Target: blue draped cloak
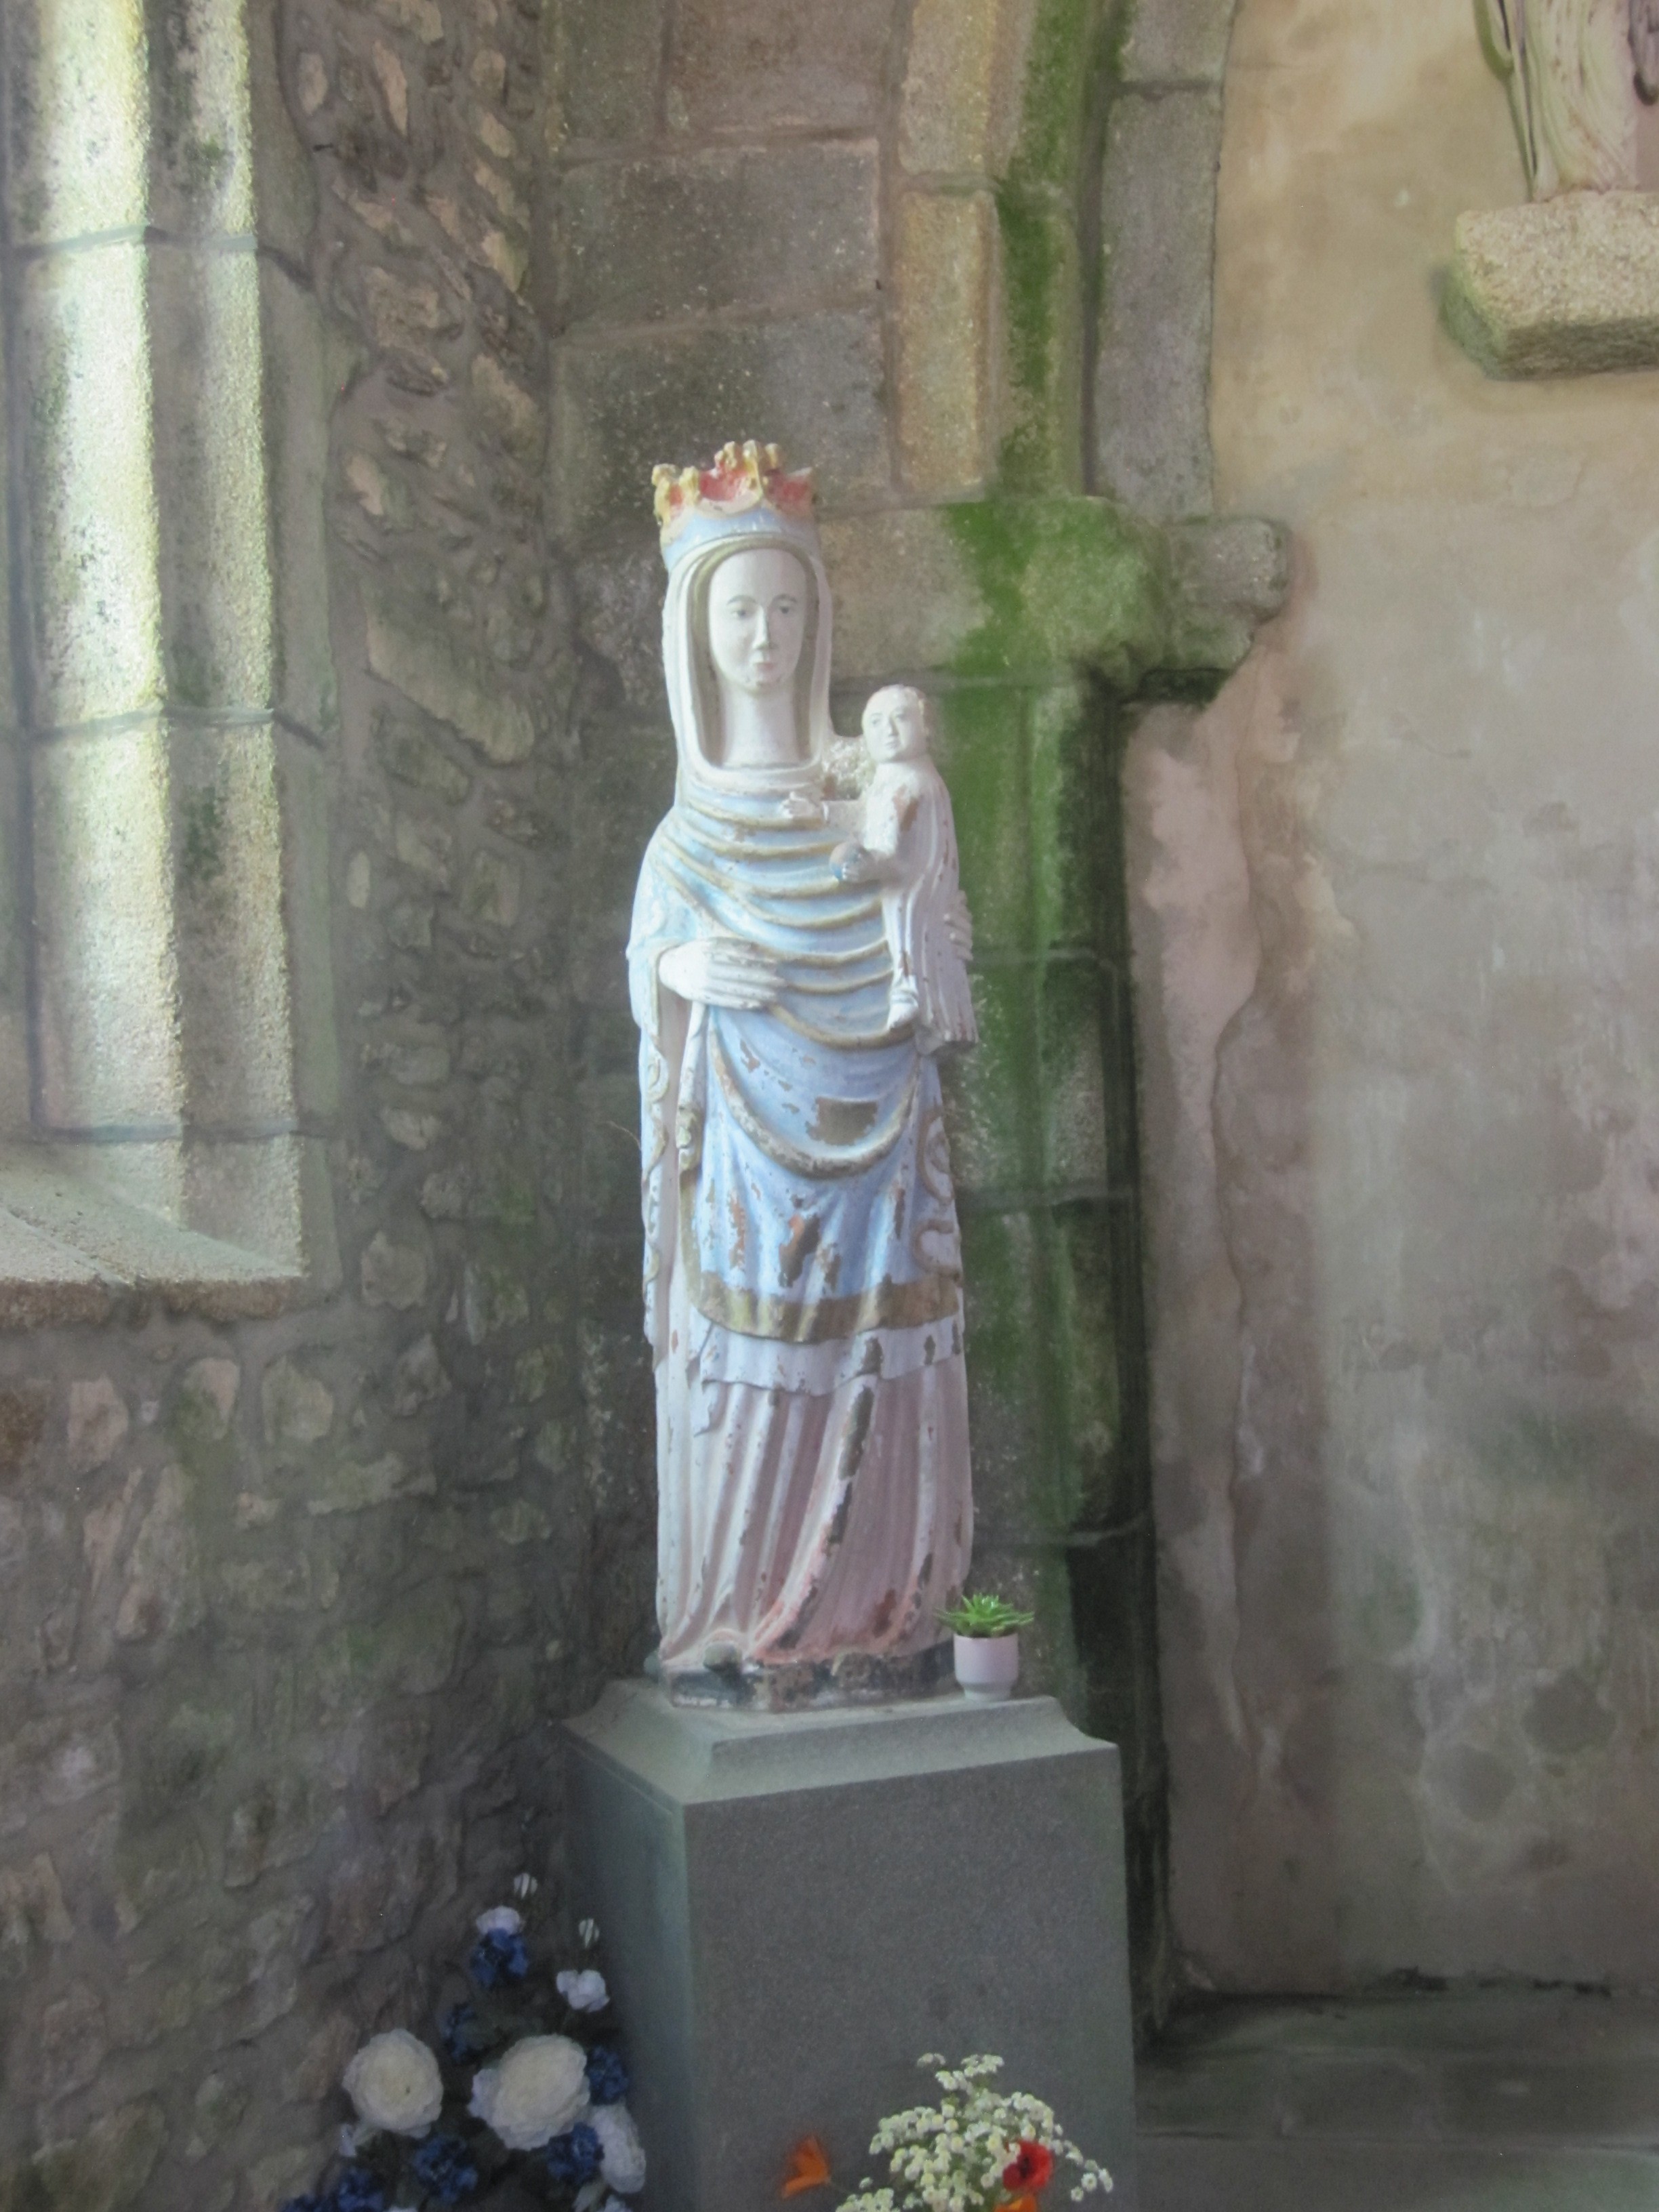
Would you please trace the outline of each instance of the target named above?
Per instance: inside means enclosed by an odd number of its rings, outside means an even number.
[[[699,792],[685,784],[650,843],[641,875],[629,947],[630,983],[641,1037],[647,1328],[659,1361],[670,1352],[663,1285],[678,1255],[693,1315],[703,1380],[738,1379],[828,1391],[855,1372],[891,1375],[960,1352],[960,1245],[938,1073],[909,1030],[886,1031],[891,970],[878,892],[837,882],[828,864],[836,833],[789,820],[780,797]],[[785,980],[781,999],[763,1010],[688,1007],[659,985],[656,966],[665,950],[714,935],[746,939],[773,957]]]

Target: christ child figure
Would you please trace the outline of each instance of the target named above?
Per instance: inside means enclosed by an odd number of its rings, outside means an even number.
[[[842,882],[878,884],[892,973],[888,1020],[890,1034],[914,1028],[921,1052],[975,1043],[977,1033],[965,963],[971,955],[971,931],[959,886],[957,848],[948,791],[929,754],[929,707],[922,694],[908,686],[889,686],[872,696],[862,719],[863,747],[869,767],[853,838],[837,846],[830,856],[831,869]]]

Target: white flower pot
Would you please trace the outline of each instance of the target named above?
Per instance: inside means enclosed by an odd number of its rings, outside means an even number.
[[[1019,1635],[1016,1632],[995,1638],[956,1635],[953,1639],[956,1678],[968,1698],[982,1702],[1004,1701],[1011,1696],[1019,1671]]]

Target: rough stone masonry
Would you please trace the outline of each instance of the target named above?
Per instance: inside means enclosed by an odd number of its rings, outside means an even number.
[[[652,1535],[631,1244],[604,1232],[635,1218],[634,1168],[584,1143],[584,1127],[630,1118],[631,1054],[607,979],[585,969],[569,917],[609,898],[584,812],[596,780],[592,672],[574,647],[568,577],[550,553],[543,514],[547,372],[532,255],[543,96],[539,6],[390,0],[374,10],[307,3],[280,10],[283,88],[320,190],[307,269],[338,347],[329,502],[338,704],[331,878],[345,1105],[330,1147],[344,1287],[323,1305],[231,1328],[158,1310],[124,1325],[8,1336],[0,1344],[0,1954],[7,2093],[0,2121],[0,2203],[269,2208],[315,2171],[343,2063],[367,2028],[428,2010],[428,1961],[453,1959],[471,1913],[550,1845],[549,1723],[639,1660],[648,1631]],[[157,332],[157,380],[191,372]]]
[[[652,1638],[651,1383],[639,1320],[635,1054],[619,957],[640,851],[668,800],[672,766],[652,666],[656,582],[644,495],[648,465],[753,431],[818,463],[846,627],[844,726],[863,679],[908,669],[940,692],[970,897],[987,913],[984,1075],[952,1108],[959,1168],[977,1194],[978,1437],[993,1571],[1039,1599],[1043,1676],[1124,1745],[1145,1984],[1163,1972],[1163,1771],[1153,1633],[1127,992],[1106,696],[1164,671],[1200,691],[1245,650],[1261,587],[1212,576],[1190,620],[1190,575],[1219,572],[1203,532],[1176,542],[1084,493],[1115,492],[1170,520],[1206,512],[1210,191],[1230,0],[255,0],[315,214],[274,256],[328,330],[331,672],[319,669],[329,851],[318,868],[343,1079],[325,1141],[342,1284],[276,1317],[223,1323],[153,1298],[110,1321],[0,1336],[0,2208],[266,2212],[314,2174],[338,2117],[338,2074],[366,2030],[425,2021],[471,1916],[526,1863],[558,1878],[552,1724],[637,1663]],[[145,59],[155,129],[192,173],[211,179],[224,149],[182,130],[210,46],[216,0],[151,10]],[[149,332],[158,390],[192,390],[185,333],[159,318]],[[46,77],[27,127],[54,115],[84,161],[72,87]],[[1170,374],[1134,371],[1149,327]]]

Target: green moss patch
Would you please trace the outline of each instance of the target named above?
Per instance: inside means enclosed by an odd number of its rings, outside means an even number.
[[[1012,493],[1051,492],[1079,488],[1081,458],[1081,292],[1075,228],[1071,212],[1046,191],[1006,181],[995,196],[1001,240],[1005,317],[1005,360],[1011,419],[1000,445],[999,477],[1004,490]]]
[[[1159,533],[1108,501],[1081,499],[994,500],[945,507],[942,516],[988,611],[963,642],[952,665],[963,676],[994,676],[1088,667],[1125,696],[1164,659],[1171,636],[1173,596],[1168,559]]]
[[[1027,950],[1030,937],[1030,860],[1025,763],[1026,717],[1024,693],[997,684],[951,692],[939,701],[938,757],[949,785],[960,853],[963,880],[969,896],[979,953]]]
[[[1010,174],[1017,178],[1055,185],[1069,193],[1074,190],[1082,159],[1090,95],[1097,67],[1104,63],[1102,0],[1042,0],[1033,27],[1028,54],[1018,143]]]

